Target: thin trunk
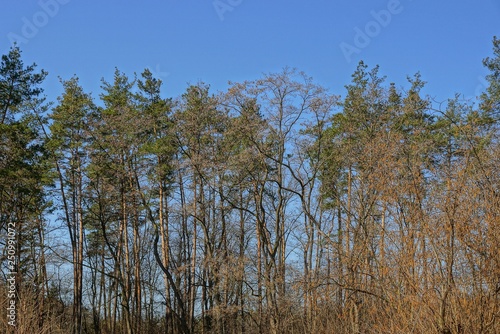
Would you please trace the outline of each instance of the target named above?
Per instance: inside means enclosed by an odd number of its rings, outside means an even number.
[[[105,268],[105,249],[103,244],[100,260],[101,262],[100,276],[99,297],[99,305],[98,309],[99,313],[103,308],[104,317],[104,321],[103,328],[103,332],[111,332],[108,324],[111,317],[111,303],[108,298],[105,275],[104,276]]]
[[[379,254],[380,260],[379,259],[380,267],[380,278],[382,282],[383,285],[385,281],[385,277],[387,268],[386,269],[385,253],[386,223],[386,213],[387,207],[386,209],[387,204],[385,203],[384,203],[381,215],[382,215],[381,220],[381,225],[379,243],[379,250],[380,256]]]
[[[132,334],[132,325],[130,315],[130,293],[131,289],[130,282],[130,277],[131,273],[130,266],[130,258],[128,229],[127,218],[127,206],[126,202],[124,188],[122,183],[121,198],[122,220],[123,241],[124,251],[124,270],[119,269],[119,278],[123,284],[122,299],[122,315],[124,322],[125,320],[126,331],[128,334]],[[121,261],[121,257],[118,257],[118,260]]]
[[[352,192],[352,169],[350,166],[348,171],[347,190],[347,211],[345,229],[345,258],[347,259],[349,267],[351,266],[350,242],[351,226],[352,222],[351,221],[352,212],[351,214]],[[347,268],[349,273],[352,274],[351,268]]]
[[[137,211],[136,213],[134,228],[133,235],[134,242],[133,240],[134,274],[135,278],[134,283],[134,287],[135,319],[135,333],[142,333],[141,327],[142,319],[142,299],[141,272],[140,249],[139,219]]]
[[[161,238],[162,258],[163,263],[165,268],[169,269],[169,236],[168,215],[167,202],[165,197],[164,190],[163,182],[160,180],[159,187],[159,221]],[[167,332],[173,331],[174,324],[174,320],[172,316],[172,307],[170,295],[170,284],[167,276],[164,272],[163,276],[164,280],[166,303],[166,312],[165,317]]]
[[[183,273],[178,275],[176,279],[176,284],[173,285],[174,291],[177,287],[181,287],[182,278],[184,278],[183,294],[181,299],[175,301],[176,311],[179,315],[179,311],[183,312],[186,319],[182,319],[185,323],[186,330],[190,330],[190,304],[189,295],[191,286],[190,285],[191,280],[190,277],[190,270],[189,265],[185,265],[189,260],[189,241],[188,218],[188,209],[186,205],[186,197],[182,174],[181,172],[178,173],[179,179],[179,193],[180,197],[182,226],[181,227],[181,240],[179,250],[179,261],[182,263],[184,268]],[[176,332],[180,332],[175,325]],[[185,308],[181,307],[181,301]]]
[[[197,223],[196,216],[193,220],[192,245],[191,257],[190,272],[189,289],[190,293],[189,300],[190,304],[189,315],[190,330],[194,333],[195,320],[194,313],[195,309],[196,293],[196,271],[197,249]],[[195,217],[198,211],[197,200],[198,200],[197,187],[196,177],[195,176],[194,193],[194,207],[193,209]]]
[[[258,310],[258,320],[259,334],[263,333],[263,321],[264,323],[263,314],[263,299],[262,292],[263,294],[262,281],[262,247],[261,240],[260,229],[257,225],[256,231],[257,239],[257,280]]]
[[[80,168],[80,161],[78,161],[78,168],[77,172],[78,178],[78,186],[77,209],[76,207],[77,213],[78,230],[77,255],[76,262],[75,266],[77,267],[76,274],[75,283],[76,315],[76,333],[81,334],[83,330],[82,327],[82,311],[83,299],[82,301],[83,293],[83,258],[84,238],[83,205],[82,203],[83,199],[83,185],[82,174]]]
[[[337,207],[337,222],[338,226],[337,233],[337,259],[336,259],[338,271],[338,277],[344,277],[345,272],[344,267],[345,269],[345,262],[347,258],[344,255],[344,249],[343,245],[344,241],[344,231],[345,227],[343,227],[342,220],[342,210],[339,196]],[[337,302],[339,306],[343,306],[343,292],[342,288],[338,287]],[[330,260],[330,256],[328,256],[328,269],[327,296],[329,296],[330,281],[329,276],[330,278],[330,266],[331,262]]]
[[[240,232],[239,237],[239,258],[238,260],[239,264],[238,268],[239,272],[238,275],[239,281],[237,303],[239,303],[238,305],[240,313],[240,332],[245,333],[246,326],[245,325],[245,307],[244,309],[245,301],[244,293],[245,265],[245,224],[244,211],[239,209]],[[239,190],[240,198],[240,207],[243,208],[244,207],[243,198],[243,192],[240,186],[240,192]]]
[[[40,328],[44,328],[43,324],[44,320],[45,308],[45,295],[48,290],[48,280],[46,264],[45,253],[45,243],[44,232],[41,220],[41,216],[37,219],[38,221],[38,235],[40,242],[39,267],[39,282],[40,290],[38,296],[40,299],[38,310],[39,314],[39,320],[41,321]]]

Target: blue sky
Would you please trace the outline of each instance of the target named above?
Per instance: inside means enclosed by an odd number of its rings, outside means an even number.
[[[181,95],[189,83],[206,82],[215,90],[225,90],[228,81],[241,81],[259,78],[263,73],[278,72],[285,66],[295,67],[313,77],[317,83],[329,88],[331,92],[343,95],[358,62],[362,60],[371,67],[380,64],[380,73],[388,76],[387,81],[402,86],[406,84],[406,76],[419,71],[428,83],[425,91],[441,102],[459,92],[469,98],[485,88],[484,77],[487,73],[480,62],[492,53],[492,37],[500,35],[500,0],[464,0],[446,1],[424,0],[223,0],[147,0],[143,1],[93,0],[0,0],[0,52],[5,55],[14,39],[18,41],[26,63],[35,62],[49,73],[45,86],[48,99],[54,101],[62,91],[58,78],[69,79],[74,73],[78,76],[84,88],[96,98],[100,93],[101,77],[111,82],[115,67],[131,76],[147,67],[163,80],[165,97]]]

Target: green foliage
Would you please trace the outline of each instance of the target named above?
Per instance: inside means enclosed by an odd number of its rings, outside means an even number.
[[[488,57],[483,60],[483,65],[491,72],[486,77],[489,84],[485,92],[481,95],[481,108],[485,114],[485,118],[491,122],[495,121],[498,122],[500,113],[500,39],[494,36],[493,41],[493,51],[494,57],[492,58]]]
[[[7,55],[2,56],[0,67],[0,174],[0,211],[3,227],[7,220],[14,219],[15,212],[19,210],[23,213],[17,215],[16,219],[23,222],[32,214],[39,213],[36,209],[43,199],[43,189],[46,170],[46,166],[44,162],[45,154],[38,123],[40,116],[32,113],[31,108],[41,102],[36,98],[43,90],[39,87],[46,75],[46,72],[34,73],[36,65],[25,67],[22,62],[20,50],[14,46]]]
[[[18,224],[18,267],[38,305],[54,308],[55,300],[64,303],[62,283],[46,272],[48,260],[60,267],[73,266],[73,285],[81,288],[74,296],[72,316],[83,320],[82,330],[101,332],[145,332],[146,319],[165,331],[258,332],[267,326],[305,332],[310,324],[329,333],[336,323],[346,330],[392,332],[445,330],[457,322],[469,323],[470,331],[480,332],[481,325],[473,322],[487,318],[492,331],[500,329],[497,317],[500,244],[498,240],[499,176],[500,40],[493,38],[493,56],[485,59],[489,83],[478,107],[461,101],[457,95],[442,108],[423,94],[425,83],[418,72],[402,88],[386,81],[378,69],[359,63],[341,101],[302,73],[289,69],[253,81],[234,84],[223,94],[213,94],[207,84],[190,85],[178,99],[163,98],[163,83],[148,70],[131,79],[116,68],[112,82],[103,81],[99,108],[81,86],[77,77],[61,80],[64,90],[48,118],[44,115],[50,106],[40,95],[45,72],[23,64],[19,48],[13,47],[0,63],[0,231],[12,222]],[[68,232],[72,250],[55,243],[45,221],[53,219],[51,199]],[[51,246],[59,257],[46,260],[43,254]],[[56,179],[58,196],[49,187]],[[391,331],[381,320],[390,317]],[[85,317],[87,306],[93,317]],[[468,307],[477,304],[481,311]]]
[[[153,167],[150,172],[150,176],[154,179],[162,183],[168,180],[173,172],[172,159],[177,150],[176,143],[174,137],[174,130],[171,118],[172,109],[174,105],[172,99],[165,99],[161,97],[161,93],[162,81],[153,77],[152,73],[146,69],[141,75],[143,80],[138,80],[138,85],[139,91],[136,97],[141,118],[144,119],[144,136],[142,145],[140,149],[142,153],[152,157],[153,160],[150,163]]]
[[[44,80],[48,73],[44,71],[35,74],[36,63],[25,67],[21,58],[21,50],[16,46],[12,47],[7,55],[2,55],[0,66],[0,124],[2,124],[14,121],[17,114],[24,111],[24,107],[29,100],[35,98],[40,95],[43,91],[39,86]]]
[[[0,65],[0,230],[3,236],[6,231],[15,231],[16,250],[13,271],[18,273],[18,277],[22,278],[23,284],[18,279],[19,295],[30,293],[31,289],[37,293],[36,298],[43,298],[43,287],[47,282],[46,274],[38,270],[43,260],[32,255],[42,252],[45,246],[43,240],[46,218],[51,212],[52,203],[49,199],[48,193],[51,182],[45,139],[43,128],[46,124],[45,113],[48,106],[40,96],[43,90],[40,86],[47,74],[45,71],[35,72],[36,65],[25,66],[21,58],[21,51],[16,47],[12,47],[8,54],[3,56]]]

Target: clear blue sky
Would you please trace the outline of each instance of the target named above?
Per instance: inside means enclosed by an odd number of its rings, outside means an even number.
[[[425,0],[159,0],[134,1],[101,0],[0,0],[0,52],[5,55],[13,40],[18,40],[26,63],[35,62],[50,73],[45,85],[48,98],[54,101],[62,91],[58,76],[68,80],[75,73],[86,90],[96,97],[100,94],[100,78],[111,81],[115,66],[130,76],[148,67],[164,81],[164,96],[179,96],[189,84],[201,81],[211,84],[214,90],[225,90],[228,81],[254,80],[264,73],[280,71],[285,66],[295,67],[305,72],[334,93],[344,95],[344,85],[348,84],[358,62],[362,60],[371,67],[380,65],[382,74],[399,86],[405,85],[406,76],[420,71],[424,80],[428,82],[426,92],[443,101],[458,92],[470,97],[485,87],[483,78],[487,73],[480,61],[492,53],[492,37],[500,35],[500,0],[463,0],[447,1]]]

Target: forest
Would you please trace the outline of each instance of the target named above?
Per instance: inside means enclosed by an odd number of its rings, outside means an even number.
[[[230,83],[225,91],[212,91],[206,82],[189,85],[181,96],[168,97],[162,82],[146,69],[139,75],[128,75],[116,69],[111,82],[102,79],[98,98],[85,91],[76,76],[60,80],[63,92],[55,101],[48,101],[43,89],[47,72],[34,65],[24,65],[20,48],[14,45],[0,60],[0,333],[138,334],[241,333],[333,333],[346,334],[377,333],[500,333],[500,39],[493,37],[492,55],[484,57],[488,85],[480,95],[469,101],[458,94],[441,103],[425,93],[426,83],[419,73],[409,76],[406,83],[391,83],[375,68],[360,62],[341,96],[331,93],[304,73],[290,67],[248,82]]]

